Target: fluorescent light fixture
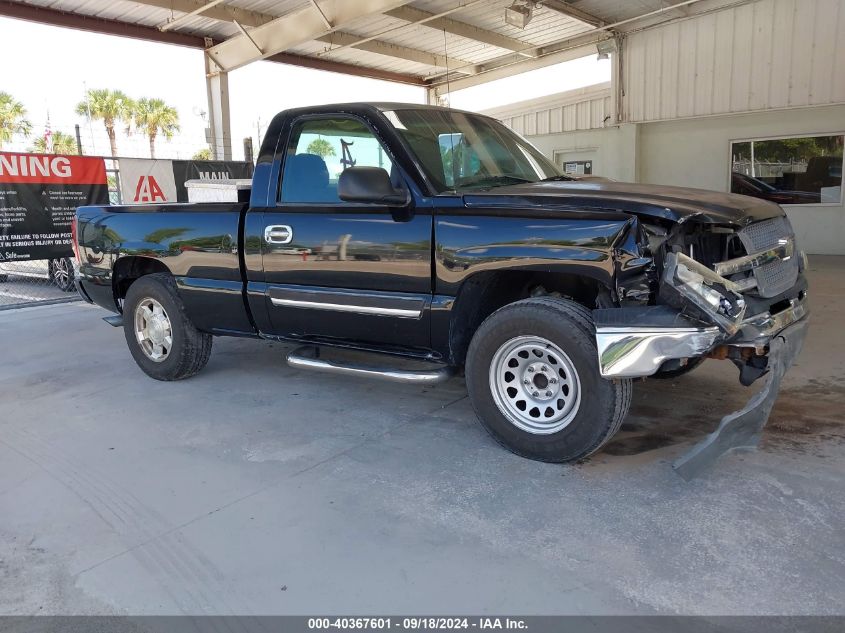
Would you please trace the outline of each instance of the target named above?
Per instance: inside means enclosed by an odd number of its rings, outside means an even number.
[[[509,7],[505,9],[505,22],[510,25],[523,30],[528,24],[532,18],[533,8],[530,3],[522,4],[515,2]]]

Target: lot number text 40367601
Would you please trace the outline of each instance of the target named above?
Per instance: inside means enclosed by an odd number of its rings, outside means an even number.
[[[381,617],[361,617],[309,618],[307,626],[311,630],[327,630],[332,629],[355,630],[425,630],[430,631],[455,630],[522,630],[527,628],[526,621],[516,618],[482,617],[473,618],[461,617],[405,617],[401,618]]]

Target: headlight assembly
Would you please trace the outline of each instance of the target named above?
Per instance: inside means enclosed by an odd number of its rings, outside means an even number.
[[[702,264],[681,253],[669,253],[666,257],[663,279],[664,287],[675,297],[669,297],[676,306],[683,309],[693,308],[699,318],[713,322],[731,336],[738,331],[745,314],[746,306],[739,287],[733,282],[722,277]]]

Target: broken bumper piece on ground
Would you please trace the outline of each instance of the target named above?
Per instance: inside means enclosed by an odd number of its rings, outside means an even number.
[[[672,465],[675,471],[686,480],[692,479],[711,466],[722,456],[732,451],[757,448],[762,431],[767,422],[780,388],[783,377],[800,353],[807,332],[807,319],[794,324],[781,332],[770,341],[768,359],[768,372],[762,389],[749,400],[745,407],[724,417],[716,430],[695,446]]]

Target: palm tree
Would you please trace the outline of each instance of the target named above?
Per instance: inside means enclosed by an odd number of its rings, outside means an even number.
[[[127,123],[131,122],[134,109],[134,101],[121,91],[105,89],[89,89],[86,94],[86,98],[77,105],[75,113],[93,120],[102,120],[106,129],[110,144],[112,157],[117,157],[117,149],[115,125],[120,121]]]
[[[202,148],[196,152],[192,157],[192,160],[203,161],[207,161],[212,160],[211,152],[209,148]]]
[[[149,140],[150,152],[150,157],[155,159],[155,143],[156,137],[160,133],[168,139],[172,138],[173,134],[179,131],[179,118],[178,111],[173,107],[166,104],[163,100],[155,98],[142,98],[136,104],[134,119],[135,125],[146,134]]]
[[[306,147],[306,153],[315,154],[325,159],[327,157],[336,155],[335,149],[330,142],[324,139],[319,138],[314,140]]]
[[[26,118],[26,110],[22,103],[16,100],[8,93],[4,92],[0,92],[0,149],[5,142],[11,141],[15,134],[20,134],[24,136],[29,136],[32,128],[31,124]]]
[[[78,149],[76,139],[71,135],[58,131],[52,133],[52,154],[74,155],[78,154]],[[33,143],[33,147],[31,151],[37,153],[47,153],[47,143],[44,136],[35,139]]]

